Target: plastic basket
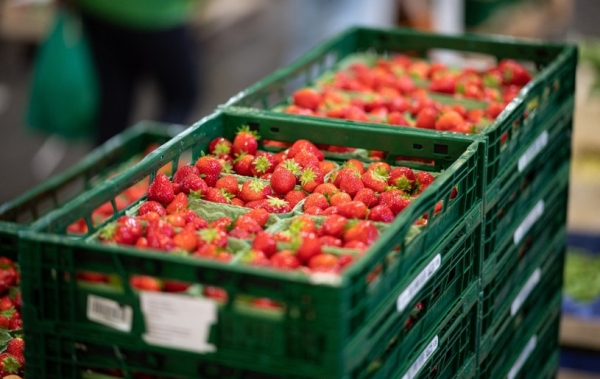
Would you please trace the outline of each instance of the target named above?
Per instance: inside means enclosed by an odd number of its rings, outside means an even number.
[[[119,345],[123,343],[167,352],[174,349],[152,347],[140,337],[146,332],[138,295],[127,285],[130,274],[148,275],[225,288],[229,300],[218,309],[218,324],[211,326],[210,343],[217,347],[217,352],[200,355],[184,353],[207,362],[231,362],[238,367],[268,366],[273,374],[330,377],[353,371],[379,336],[381,322],[404,322],[419,302],[447,304],[437,309],[431,321],[446,313],[447,308],[476,276],[479,269],[477,234],[482,217],[481,190],[481,158],[478,144],[457,136],[443,141],[418,131],[392,134],[358,126],[352,129],[323,125],[317,121],[295,120],[224,112],[206,118],[153,153],[140,165],[71,203],[52,217],[36,224],[34,232],[24,233],[21,250],[25,257],[22,273],[25,323],[33,330],[85,335]],[[176,167],[180,155],[192,148],[194,158],[215,136],[232,136],[241,124],[248,124],[269,140],[293,141],[308,136],[316,143],[328,142],[344,146],[376,147],[389,151],[390,160],[396,155],[432,159],[443,172],[384,232],[368,253],[340,276],[307,275],[299,272],[277,272],[259,268],[194,259],[93,243],[58,235],[74,219],[89,216],[90,209],[114,197],[133,182],[154,174],[158,168],[172,161]],[[86,314],[89,295],[100,296],[132,309],[131,333],[122,332],[89,320]],[[81,286],[70,280],[78,270],[117,274],[122,280],[124,291],[118,293]],[[285,305],[284,311],[274,317],[246,313],[234,306],[238,295],[270,298]],[[413,223],[426,213],[430,214],[427,225],[408,244],[404,241]],[[422,273],[436,265],[440,268],[424,282]],[[446,206],[434,217],[433,209],[442,197]],[[450,201],[447,197],[456,185],[460,189],[456,198]],[[367,278],[374,272],[378,272],[376,280],[369,283]],[[396,259],[388,260],[389,252],[394,252]],[[90,235],[98,229],[90,224]]]
[[[69,201],[97,185],[110,174],[117,173],[128,165],[132,165],[142,158],[147,148],[154,144],[160,145],[166,142],[179,133],[184,130],[184,126],[162,124],[153,122],[142,122],[130,128],[121,134],[116,136],[91,152],[75,165],[25,193],[17,198],[5,203],[0,206],[0,255],[13,259],[17,259],[18,243],[18,231],[26,229],[45,215],[61,207]]]
[[[519,40],[507,37],[467,35],[459,36],[437,35],[406,29],[351,28],[313,49],[291,64],[277,71],[231,98],[223,107],[241,107],[265,114],[272,113],[274,108],[289,101],[291,94],[297,89],[310,85],[325,72],[335,70],[342,60],[355,53],[373,52],[384,54],[403,52],[425,57],[428,51],[450,50],[471,55],[486,55],[497,59],[508,58],[531,62],[537,67],[538,73],[534,78],[492,123],[481,132],[487,139],[487,164],[486,183],[491,186],[505,170],[516,164],[515,160],[531,142],[533,136],[537,136],[543,124],[574,97],[575,85],[575,74],[578,56],[576,46]],[[357,122],[326,119],[333,124],[356,126]],[[403,128],[374,124],[364,124],[396,131]],[[440,136],[449,133],[430,132]]]
[[[102,340],[91,340],[81,336],[65,337],[50,333],[35,333],[27,330],[26,342],[31,341],[32,348],[26,351],[28,374],[40,379],[54,379],[87,378],[81,374],[89,371],[102,372],[118,369],[125,375],[145,373],[167,378],[191,379],[201,377],[207,379],[247,378],[252,379],[295,379],[324,378],[328,376],[318,375],[307,377],[294,374],[280,375],[265,370],[257,363],[254,369],[242,369],[219,363],[201,363],[197,355],[182,355],[175,352],[157,352],[146,350],[141,350],[134,345],[124,344],[120,346],[111,345]],[[434,374],[436,378],[474,378],[475,368],[475,332],[477,288],[474,284],[464,295],[435,326],[429,333],[417,335],[417,340],[403,353],[402,346],[394,332],[398,330],[394,324],[386,333],[386,342],[379,351],[374,352],[361,364],[365,369],[339,378],[386,378],[408,376],[414,378],[427,378]]]

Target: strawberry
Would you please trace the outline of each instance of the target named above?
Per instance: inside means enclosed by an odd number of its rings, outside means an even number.
[[[183,193],[179,193],[174,199],[174,200],[170,202],[166,209],[167,214],[172,214],[177,213],[186,209],[188,205],[188,200],[187,196]]]
[[[504,109],[504,105],[501,103],[495,102],[491,102],[485,110],[485,116],[491,119],[495,119]]]
[[[332,183],[325,183],[319,185],[314,189],[313,193],[319,193],[329,197],[336,193],[340,192],[338,188]]]
[[[270,213],[280,214],[284,213],[288,213],[292,211],[292,209],[289,203],[283,199],[280,199],[272,196],[268,196],[267,200],[263,208]]]
[[[254,234],[262,231],[262,226],[253,218],[246,215],[240,215],[236,220],[234,224],[234,228],[237,228],[245,231],[250,234]]]
[[[212,222],[208,225],[208,227],[213,228],[225,229],[229,228],[232,224],[233,223],[232,219],[226,216],[224,216]]]
[[[220,190],[224,190],[228,193],[234,196],[238,195],[239,189],[239,185],[238,181],[236,177],[232,175],[225,175],[217,180],[214,187]]]
[[[253,176],[251,169],[251,166],[255,156],[251,154],[241,153],[234,161],[233,165],[233,169],[236,174],[243,176]]]
[[[325,211],[319,207],[317,206],[309,206],[303,208],[303,212],[306,214],[315,216],[318,215],[323,215]],[[333,208],[335,207],[328,207],[330,208],[326,208],[326,209]]]
[[[352,201],[352,197],[349,194],[345,192],[340,192],[333,194],[330,198],[330,203],[332,206],[336,206],[347,202]]]
[[[212,227],[214,228],[209,228],[203,229],[198,232],[199,241],[199,248],[203,245],[213,245],[217,247],[224,248],[227,246],[227,232],[220,228],[216,228]]]
[[[394,214],[388,206],[384,205],[377,205],[371,209],[368,215],[368,219],[372,221],[384,222],[389,223],[394,220]]]
[[[171,184],[174,194],[176,195],[181,192],[181,185],[178,183],[172,182]]]
[[[330,206],[324,210],[322,210],[319,214],[323,216],[328,216],[338,214],[338,207],[336,206]]]
[[[410,204],[410,199],[406,197],[402,191],[397,189],[391,189],[379,195],[379,205],[383,205],[387,207],[396,215],[401,212],[404,208]]]
[[[268,221],[269,217],[269,213],[264,209],[259,209],[254,209],[247,211],[244,215],[253,219],[263,228],[265,227]]]
[[[391,171],[391,167],[388,163],[384,162],[373,162],[368,166],[367,171],[373,171],[378,172],[382,175],[389,175],[390,171]]]
[[[523,86],[531,80],[531,76],[523,66],[514,60],[509,59],[505,59],[500,61],[498,65],[498,69],[502,75],[504,85],[516,85]]]
[[[326,218],[321,225],[318,230],[318,234],[323,236],[327,235],[332,236],[338,238],[342,238],[345,229],[348,221],[345,217],[338,215],[331,215]]]
[[[270,154],[271,158],[270,160],[268,155],[257,155],[252,161],[250,166],[250,170],[253,176],[260,177],[265,174],[273,172],[274,168],[274,160]]]
[[[350,174],[352,175],[347,175],[343,177],[340,181],[339,188],[353,197],[355,196],[357,192],[365,187],[360,177]]]
[[[417,186],[417,193],[421,193],[422,192],[433,182],[435,178],[429,173],[424,171],[423,171],[416,173],[415,178]]]
[[[8,310],[0,311],[0,330],[5,329],[10,329],[11,321],[12,318],[16,312],[16,311],[14,307],[9,309]]]
[[[199,176],[195,175],[190,175],[181,180],[180,186],[180,191],[185,194],[190,194],[196,198],[200,198],[206,193],[208,186],[206,182]]]
[[[246,239],[244,240],[252,239],[253,235],[249,232],[236,226],[228,233],[230,237],[231,237],[239,239]]]
[[[163,283],[163,288],[164,292],[175,293],[185,292],[190,288],[191,284],[189,283],[176,280],[164,280]]]
[[[20,289],[19,289],[13,299],[13,303],[16,309],[20,311],[21,311],[22,303],[22,297]]]
[[[321,245],[325,246],[340,247],[342,246],[342,242],[341,239],[329,235],[319,236],[319,241]]]
[[[324,183],[324,175],[317,166],[309,167],[305,167],[300,176],[300,183],[302,188],[309,193],[314,191],[317,186]]]
[[[231,205],[233,205],[243,207],[245,205],[244,201],[239,198],[235,197],[231,199],[230,200]]]
[[[302,150],[296,154],[293,158],[293,160],[297,162],[302,168],[315,167],[317,167],[319,163],[319,160],[315,154],[311,151],[306,150]]]
[[[368,170],[363,173],[361,177],[364,187],[369,188],[376,192],[384,192],[388,184],[388,173],[383,169],[376,169],[374,170]]]
[[[9,296],[2,296],[4,297],[0,298],[0,311],[5,311],[14,307],[13,301],[11,300]]]
[[[416,180],[414,172],[410,168],[406,167],[395,167],[391,169],[390,174],[388,180],[388,184],[408,193],[412,192]]]
[[[289,169],[282,167],[275,170],[272,175],[270,179],[270,184],[274,192],[281,195],[284,195],[293,190],[296,184],[296,177]]]
[[[457,187],[453,187],[451,191],[450,197],[448,198],[452,199],[456,198],[457,194],[458,194],[458,190]]]
[[[258,200],[250,201],[244,204],[244,207],[252,209],[265,209],[266,211],[266,205],[267,199],[262,199]]]
[[[76,273],[76,276],[77,280],[82,281],[94,283],[108,283],[109,279],[108,275],[104,274],[86,271],[81,271]]]
[[[297,162],[293,159],[287,159],[283,161],[276,167],[275,172],[277,169],[284,168],[291,172],[297,177],[301,174],[302,168],[298,162]]]
[[[155,201],[162,204],[168,204],[174,199],[175,195],[172,185],[167,176],[159,172],[152,183],[148,189],[148,193],[147,197],[149,201]]]
[[[194,176],[198,177],[200,174],[198,168],[193,165],[185,165],[177,170],[173,176],[173,182],[176,183],[181,183],[183,179],[191,175]]]
[[[157,234],[164,235],[170,237],[174,236],[175,232],[172,225],[165,220],[160,219],[158,220],[153,220],[148,223],[146,227],[146,236],[153,234]]]
[[[369,221],[362,220],[352,224],[350,226],[346,231],[343,236],[343,240],[346,244],[351,241],[356,241],[361,242],[368,246],[372,244],[378,237],[379,233],[373,222]]]
[[[337,272],[338,268],[338,257],[332,254],[323,253],[325,254],[320,254],[312,256],[308,262],[307,265],[311,271],[316,272]]]
[[[239,196],[243,201],[247,202],[265,199],[272,193],[271,187],[261,181],[257,180],[250,180],[243,183],[240,191]]]
[[[296,140],[289,149],[287,155],[288,158],[293,158],[299,153],[304,150],[311,152],[316,158],[317,156],[318,161],[322,161],[324,159],[324,155],[322,151],[320,151],[316,145],[309,141],[304,139]]]
[[[443,202],[441,201],[437,202],[434,208],[434,214],[438,214],[442,210],[443,206]]]
[[[198,243],[198,238],[195,232],[189,231],[184,230],[176,234],[173,238],[173,242],[175,246],[185,251],[190,253],[196,250]]]
[[[387,123],[391,125],[404,126],[411,126],[412,124],[406,119],[402,113],[398,112],[390,112],[387,118]]]
[[[12,339],[7,343],[5,352],[10,355],[17,359],[23,368],[24,364],[24,350],[25,344],[22,338],[17,337]]]
[[[219,155],[223,154],[227,155],[231,154],[232,148],[232,142],[227,139],[223,137],[217,137],[210,142],[208,148],[209,153],[213,155]]]
[[[314,111],[318,108],[322,100],[322,95],[317,90],[310,88],[304,88],[294,92],[292,96],[293,104],[298,106],[302,108],[308,109]]]
[[[336,164],[331,161],[327,161],[323,160],[325,161],[319,161],[318,166],[317,166],[321,172],[325,175],[330,172],[334,170],[336,168]]]
[[[359,241],[354,240],[344,243],[341,248],[347,249],[358,250],[356,251],[364,252],[368,250],[368,246],[364,243]],[[370,282],[369,279],[368,282]]]
[[[293,270],[299,267],[301,264],[297,257],[292,251],[288,250],[283,250],[276,253],[270,257],[270,262],[271,260],[272,267],[279,269],[286,270]]]
[[[245,125],[240,127],[236,135],[232,144],[232,152],[234,156],[244,153],[252,155],[256,154],[258,146],[258,142],[259,137],[256,132],[250,130],[249,126]]]
[[[204,180],[209,187],[214,187],[223,169],[222,164],[215,156],[201,156],[195,163],[195,166],[199,169],[200,175]]]
[[[230,201],[228,197],[230,195],[226,191],[217,189],[213,187],[208,187],[205,194],[204,199],[204,200],[217,203],[226,204],[230,203]]]
[[[149,276],[136,275],[132,275],[129,282],[132,288],[139,290],[156,292],[160,292],[162,288],[162,285],[159,280],[153,277]]]
[[[369,208],[376,206],[379,202],[377,195],[371,188],[363,188],[357,192],[353,199],[354,201],[358,201],[363,203]]]
[[[313,218],[307,215],[299,215],[294,218],[290,224],[289,231],[295,234],[308,234],[316,232],[316,227]]]
[[[3,377],[19,373],[21,369],[21,365],[16,358],[11,355],[7,353],[2,353],[0,356],[0,377]]]
[[[349,219],[365,219],[366,217],[368,208],[365,204],[359,201],[353,201],[355,200],[349,202],[341,204],[342,205],[337,206],[338,214]]]
[[[435,129],[443,131],[454,131],[462,129],[464,127],[465,121],[463,117],[457,112],[453,110],[451,110],[441,114],[435,123]]]
[[[298,260],[305,264],[313,257],[316,255],[321,254],[321,245],[319,240],[317,236],[312,233],[308,233],[301,237],[299,245],[296,252]]]
[[[147,246],[141,246],[160,250],[171,251],[177,247],[173,241],[173,237],[157,233],[149,233],[146,238],[147,242]]]
[[[116,222],[105,227],[101,232],[100,237],[103,241],[112,242],[125,245],[134,245],[141,236],[142,234],[143,228],[139,220],[130,216],[121,216]]]
[[[284,198],[289,204],[292,209],[301,201],[305,199],[307,196],[303,191],[297,190],[293,190],[285,194]]]
[[[438,112],[436,109],[429,107],[425,107],[418,112],[415,126],[418,128],[431,129],[435,129],[436,120],[438,116]]]
[[[261,251],[265,254],[266,257],[270,257],[274,255],[277,251],[277,247],[275,238],[271,233],[260,231],[255,236],[252,242],[252,248],[256,250]]]
[[[328,207],[329,203],[327,199],[323,194],[319,193],[312,193],[306,197],[305,201],[303,205],[303,208],[305,212],[309,208],[314,207],[318,208],[322,210]]]
[[[352,178],[360,178],[360,173],[356,170],[350,167],[344,167],[339,170],[331,174],[329,181],[333,183],[336,187],[340,188],[342,180],[349,177]]]

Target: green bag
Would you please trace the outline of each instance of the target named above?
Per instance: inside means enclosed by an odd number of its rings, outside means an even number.
[[[68,139],[80,139],[93,138],[96,132],[95,122],[99,101],[99,87],[90,49],[80,19],[75,15],[66,10],[60,9],[57,14],[53,27],[47,38],[40,47],[35,61],[29,102],[26,115],[26,123],[31,130],[38,131],[46,134],[55,135]]]

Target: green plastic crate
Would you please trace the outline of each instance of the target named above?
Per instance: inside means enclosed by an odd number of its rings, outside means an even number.
[[[498,11],[505,7],[512,5],[523,0],[465,0],[464,7],[465,26],[470,27],[475,27],[484,22],[494,14],[494,12]]]
[[[60,208],[83,192],[92,189],[101,180],[110,174],[115,172],[130,160],[137,157],[141,158],[145,150],[152,144],[163,144],[185,129],[183,126],[162,124],[154,122],[140,122],[121,134],[116,136],[91,152],[75,165],[61,173],[54,176],[15,199],[0,205],[0,255],[13,259],[17,259],[18,244],[18,232],[27,229],[34,223],[52,211]]]
[[[553,303],[556,297],[561,295],[562,275],[564,264],[565,238],[566,234],[564,229],[548,248],[547,256],[530,266],[530,268],[522,273],[520,282],[514,281],[512,294],[504,304],[495,304],[487,299],[494,296],[491,288],[484,288],[483,294],[483,307],[481,327],[481,342],[479,350],[479,356],[480,362],[504,354],[503,349],[509,344],[520,339],[524,330],[529,330],[536,325]]]
[[[343,59],[355,53],[373,52],[384,54],[403,52],[425,56],[428,51],[442,49],[465,53],[484,54],[498,59],[507,58],[531,62],[536,66],[538,73],[533,79],[492,123],[481,132],[487,140],[486,184],[491,188],[503,184],[496,181],[504,171],[516,167],[516,161],[542,129],[545,121],[549,119],[564,105],[573,100],[575,88],[575,75],[578,56],[576,46],[522,40],[506,37],[469,35],[456,36],[432,34],[403,28],[383,29],[357,27],[351,28],[316,47],[291,64],[280,69],[231,98],[223,107],[239,107],[263,114],[273,113],[273,109],[288,102],[291,95],[295,90],[310,85],[325,72],[335,70]],[[362,124],[357,122],[332,119],[325,119],[330,123],[349,126]],[[362,123],[374,127],[397,131],[405,128],[376,124]],[[428,131],[441,137],[453,133]],[[307,117],[294,115],[288,117]]]
[[[561,293],[557,292],[552,303],[544,307],[538,307],[537,322],[528,327],[524,325],[518,332],[518,337],[502,346],[498,346],[494,349],[500,354],[494,356],[490,356],[480,364],[479,378],[498,378],[521,379],[533,377],[552,377],[552,369],[556,371],[557,361],[550,360],[545,368],[541,363],[553,357],[558,347],[560,316]]]
[[[560,352],[558,346],[553,353],[548,357],[540,357],[539,362],[546,362],[546,363],[540,373],[536,378],[541,379],[555,379],[557,375],[558,370],[560,361]],[[534,372],[538,370],[536,369]]]
[[[554,201],[561,201],[567,206],[568,193],[563,194],[564,199],[556,199],[555,194],[568,186],[569,179],[570,163],[568,155],[564,155],[566,148],[562,148],[554,151],[548,159],[540,162],[529,173],[512,184],[511,190],[503,195],[500,201],[486,213],[484,239],[484,254],[483,261],[485,266],[490,261],[501,259],[503,252],[500,247],[507,238],[511,238],[517,243],[523,238],[522,234],[539,222],[539,218],[547,212],[544,208],[552,207]]]
[[[35,225],[34,233],[23,233],[21,251],[26,259],[22,269],[24,319],[31,330],[92,336],[114,344],[128,343],[146,349],[151,347],[139,337],[146,331],[138,299],[126,283],[124,293],[113,293],[76,285],[60,273],[68,273],[71,278],[77,270],[119,274],[123,279],[134,273],[222,287],[228,291],[230,301],[218,309],[218,325],[212,325],[210,339],[218,348],[216,353],[199,355],[204,362],[226,363],[248,368],[260,364],[275,373],[306,376],[335,377],[354,370],[380,336],[379,324],[385,322],[403,323],[419,302],[450,304],[479,272],[479,235],[471,236],[482,222],[482,159],[480,145],[460,136],[453,136],[442,140],[416,130],[400,134],[358,126],[352,128],[324,125],[318,120],[300,120],[271,116],[267,117],[231,112],[220,112],[204,119],[153,153],[141,164],[130,170],[126,176],[111,180]],[[153,174],[160,167],[171,161],[177,167],[179,155],[192,149],[193,160],[217,136],[232,136],[243,123],[259,131],[263,139],[289,141],[307,137],[315,142],[386,150],[391,161],[397,156],[433,159],[436,164],[430,168],[444,171],[427,190],[395,220],[367,254],[337,278],[271,271],[263,269],[90,243],[54,235],[75,219],[88,216],[95,206],[114,197],[130,184]],[[86,316],[86,303],[89,293],[132,307],[132,332],[126,333],[89,321]],[[285,304],[285,314],[272,318],[248,314],[236,308],[233,299],[240,294],[268,298]],[[415,287],[415,279],[426,267],[439,261],[442,255],[440,268],[422,288]],[[405,238],[422,214],[429,214],[427,226],[407,244]],[[433,210],[440,198],[447,205],[434,217]],[[385,258],[398,247],[400,252],[396,259],[389,261]],[[367,279],[374,270],[380,272],[376,280],[368,285]],[[459,189],[457,197],[450,202],[449,195],[456,185]],[[398,297],[404,292],[410,296],[403,296],[402,306],[397,309]],[[473,244],[465,246],[468,252],[458,251],[467,239]],[[447,313],[447,308],[441,307],[436,311],[437,317]],[[453,259],[461,254],[472,259]],[[199,356],[180,351],[181,356]],[[97,229],[89,224],[91,234]],[[173,349],[154,348],[165,352]]]

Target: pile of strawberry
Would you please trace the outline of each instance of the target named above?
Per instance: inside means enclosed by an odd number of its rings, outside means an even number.
[[[508,59],[502,60],[495,66],[483,71],[467,68],[459,70],[452,69],[440,63],[430,63],[423,60],[414,60],[404,55],[398,55],[388,58],[380,57],[373,66],[362,63],[354,63],[321,81],[311,88],[303,88],[293,93],[292,103],[283,111],[287,113],[360,121],[464,133],[477,133],[498,116],[507,105],[531,79],[531,74],[518,62]],[[468,99],[480,101],[482,105],[468,111],[459,101],[451,105],[451,99]],[[443,104],[431,98],[432,93],[452,96]]]
[[[21,295],[19,287],[20,276],[16,264],[11,260],[5,257],[0,257],[0,342],[0,378],[5,378],[16,379],[23,374],[25,368],[25,364],[23,352],[24,344],[22,339],[18,337],[12,337],[22,329],[21,308]]]

